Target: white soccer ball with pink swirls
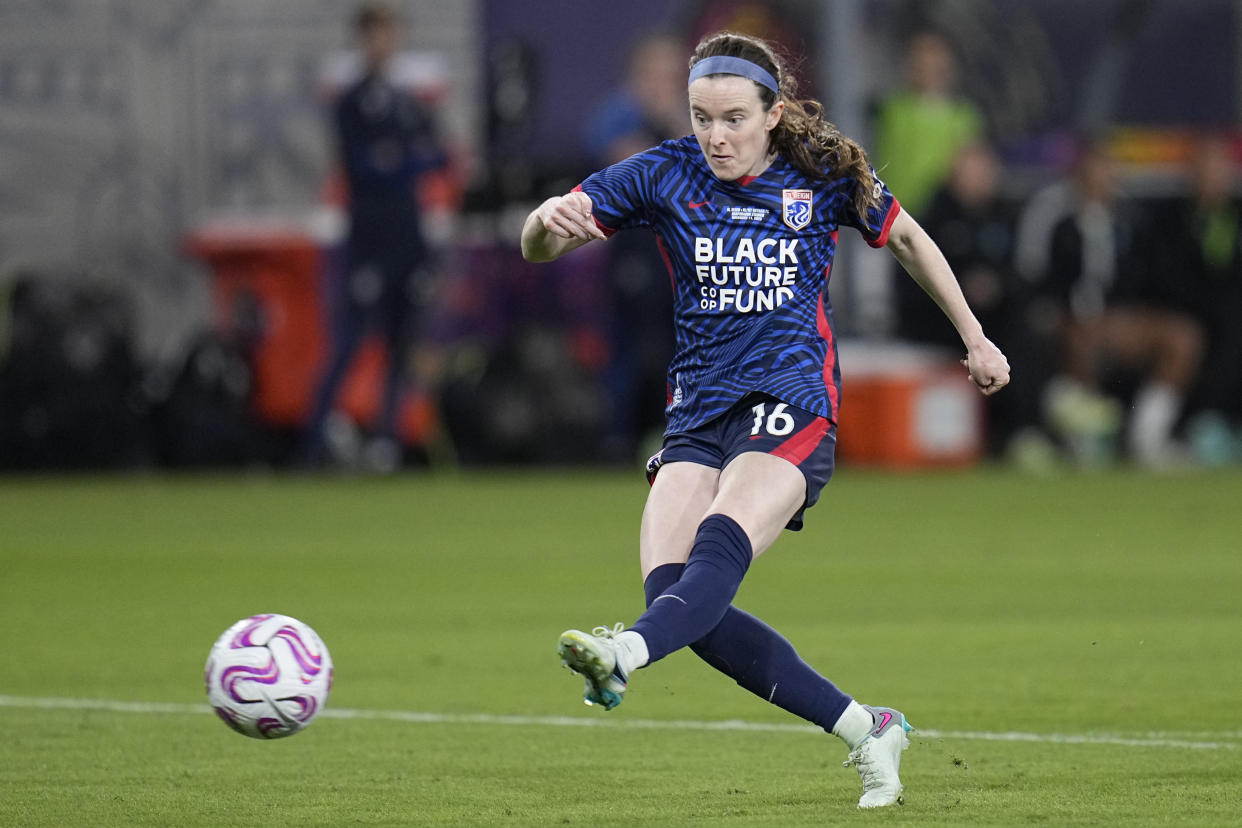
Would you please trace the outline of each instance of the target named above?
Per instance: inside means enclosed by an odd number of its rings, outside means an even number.
[[[252,738],[273,739],[293,735],[309,725],[326,703],[333,681],[333,665],[326,646],[312,628],[292,617],[276,614],[259,614],[240,620],[221,635],[212,648],[205,668],[205,680],[208,699],[216,714],[231,728]]]

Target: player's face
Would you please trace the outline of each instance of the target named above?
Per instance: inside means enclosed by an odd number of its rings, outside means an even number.
[[[753,81],[739,76],[726,75],[701,77],[689,85],[689,96],[692,124],[702,151],[713,173],[722,180],[733,181],[745,176],[758,176],[769,166],[773,157],[769,149],[769,134],[779,121],[783,110],[783,103],[779,101],[768,110],[764,110],[757,85]]]

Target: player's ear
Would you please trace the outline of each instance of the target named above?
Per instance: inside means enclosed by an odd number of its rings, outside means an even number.
[[[782,117],[784,109],[784,102],[783,99],[775,102],[771,108],[767,112],[765,123],[765,130],[770,131],[776,127]]]

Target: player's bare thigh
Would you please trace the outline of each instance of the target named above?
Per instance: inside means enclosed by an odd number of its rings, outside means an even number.
[[[693,462],[670,462],[660,468],[650,489],[643,514],[640,535],[640,550],[642,574],[644,581],[652,570],[666,564],[682,564],[687,560],[698,528],[717,494],[720,470]]]
[[[725,514],[738,523],[750,540],[755,558],[771,546],[797,510],[803,506],[807,492],[806,478],[797,466],[785,459],[762,452],[743,452],[729,462],[721,473],[718,492],[706,514]]]
[[[806,481],[801,471],[789,461],[760,452],[745,452],[730,462],[722,472],[693,462],[669,463],[661,468],[650,491],[644,511],[640,539],[642,574],[644,581],[650,572],[662,565],[684,563],[688,558],[700,523],[709,514],[725,514],[737,522],[748,535],[756,558],[772,544],[806,498]]]

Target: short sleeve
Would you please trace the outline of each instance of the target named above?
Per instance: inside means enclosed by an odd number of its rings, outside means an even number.
[[[876,204],[868,209],[865,217],[859,215],[853,205],[853,199],[850,198],[841,224],[857,228],[869,246],[879,248],[887,244],[890,229],[901,208],[897,200],[872,168],[874,193],[876,197]]]
[[[592,174],[576,189],[585,192],[592,200],[593,217],[606,235],[610,235],[618,230],[649,226],[649,211],[651,184],[650,179],[653,159],[649,157],[649,153],[640,153]]]

